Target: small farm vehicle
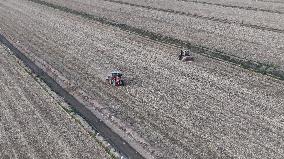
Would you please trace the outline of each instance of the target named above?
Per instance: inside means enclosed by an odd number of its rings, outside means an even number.
[[[112,71],[108,77],[107,77],[106,81],[110,84],[114,86],[124,86],[125,84],[125,82],[122,78],[122,73],[119,71]]]
[[[184,61],[193,61],[194,59],[192,55],[192,52],[189,50],[181,50],[181,52],[179,56],[179,60]]]

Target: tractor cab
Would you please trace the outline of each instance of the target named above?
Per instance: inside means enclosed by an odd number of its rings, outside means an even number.
[[[119,71],[112,71],[111,74],[112,77],[120,77],[121,78],[122,77],[122,73]]]
[[[123,74],[119,71],[112,71],[106,80],[107,80],[108,83],[115,86],[123,86],[125,84],[123,78],[122,80],[122,76]]]

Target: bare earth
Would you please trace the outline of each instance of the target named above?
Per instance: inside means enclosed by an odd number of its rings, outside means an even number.
[[[34,60],[42,60],[49,64],[70,82],[75,84],[69,90],[74,93],[79,89],[84,91],[90,99],[97,101],[102,107],[93,109],[102,113],[110,112],[112,117],[116,118],[125,125],[125,134],[156,158],[279,158],[283,158],[284,150],[284,83],[266,76],[254,73],[226,63],[195,55],[197,61],[190,63],[182,63],[177,60],[176,54],[179,50],[173,47],[157,43],[120,30],[114,27],[108,26],[73,15],[30,2],[21,0],[0,1],[0,32],[8,37],[18,47]],[[107,73],[114,68],[124,71],[128,82],[126,87],[115,88],[106,84],[104,80]]]
[[[274,13],[234,8],[210,5],[179,0],[90,0],[45,0],[47,1],[74,9],[103,17],[132,26],[169,36],[188,41],[194,44],[220,50],[232,55],[251,60],[259,61],[265,63],[272,63],[279,66],[284,67],[284,14]],[[276,32],[248,26],[241,26],[243,24],[270,28],[273,29],[281,29],[283,32]],[[276,4],[283,8],[284,4]],[[129,4],[121,4],[121,2],[126,2]],[[274,3],[265,2],[266,5]],[[170,10],[170,13],[164,10]],[[225,3],[229,4],[230,0]],[[250,0],[251,3],[255,3]]]
[[[80,159],[85,158],[95,158],[99,159],[106,158],[110,158],[103,148],[99,146],[93,138],[72,118],[62,109],[59,102],[48,94],[41,86],[23,67],[15,57],[0,44],[0,128],[0,159],[25,159],[29,158],[38,159],[65,159],[76,158]]]

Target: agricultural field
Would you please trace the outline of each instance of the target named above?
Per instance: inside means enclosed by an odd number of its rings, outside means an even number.
[[[231,0],[178,0],[180,1],[184,1],[188,2],[205,4],[210,5],[221,6],[231,8],[236,8],[248,10],[256,10],[265,12],[278,13],[283,14],[284,12],[283,1],[277,0],[237,0],[239,1]]]
[[[141,148],[136,150],[149,152],[149,157],[157,158],[283,158],[284,142],[284,82],[274,78],[253,72],[225,62],[194,54],[196,61],[189,63],[183,63],[177,60],[178,48],[150,40],[109,25],[105,25],[93,20],[88,19],[25,0],[0,1],[0,33],[4,35],[17,47],[34,61],[52,66],[55,79],[61,75],[71,86],[65,85],[67,90],[76,95],[83,91],[85,95],[85,102],[95,102],[99,104],[88,106],[92,111],[102,114],[107,122],[113,122],[113,130],[123,131],[131,144]],[[262,30],[219,22],[178,15],[100,0],[95,0],[90,3],[83,1],[52,1],[72,8],[98,14],[105,17],[127,23],[127,24],[186,39],[195,43],[201,43],[213,48],[217,47],[232,53],[248,58],[273,62],[279,64],[283,61],[282,47],[283,33]],[[105,76],[113,69],[118,69],[124,72],[127,83],[126,87],[113,87],[105,83]],[[271,19],[263,18],[263,24],[268,27],[281,28],[282,23],[276,23],[264,22]],[[147,1],[130,1],[134,3],[142,3]],[[180,1],[168,1],[174,3],[180,3]],[[246,21],[252,24],[251,18]],[[228,31],[228,27],[233,30]],[[229,41],[223,39],[232,39]]]
[[[9,158],[18,159],[29,158],[41,159],[48,158],[57,158],[111,158],[100,145],[72,118],[61,108],[62,101],[59,100],[51,96],[33,77],[17,58],[1,44],[0,47],[0,116],[0,158],[6,159]]]
[[[250,10],[237,8],[212,5],[192,2],[185,0],[134,0],[46,0],[46,1],[90,14],[99,16],[132,26],[167,36],[173,37],[187,41],[193,44],[219,50],[231,55],[255,61],[259,61],[264,63],[276,65],[284,69],[284,20],[284,13],[267,12],[258,10]],[[284,3],[277,3],[278,8],[284,8]],[[261,1],[261,3],[275,5],[275,3]],[[250,0],[246,3],[257,3]],[[231,1],[226,1],[229,5]],[[243,1],[237,1],[240,3]]]

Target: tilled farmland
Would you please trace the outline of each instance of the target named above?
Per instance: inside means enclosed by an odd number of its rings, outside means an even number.
[[[93,1],[85,0],[45,0],[49,2],[94,15],[104,17],[125,24],[164,35],[184,40],[196,45],[204,46],[226,52],[227,54],[265,63],[271,63],[283,67],[284,60],[283,56],[284,50],[284,33],[284,14],[259,11],[212,5],[185,1],[159,0],[91,0]],[[278,4],[278,6],[283,7],[283,4]],[[272,4],[267,1],[266,4]]]
[[[17,158],[21,159],[26,158],[37,158],[41,159],[48,158],[57,158],[111,158],[105,151],[81,126],[62,109],[60,105],[62,101],[50,96],[50,95],[32,76],[14,56],[7,49],[0,45],[0,113],[0,158]]]
[[[275,0],[259,0],[255,1],[251,0],[237,0],[239,1],[231,0],[178,0],[180,1],[184,1],[188,2],[205,4],[210,5],[217,6],[221,6],[229,8],[236,8],[248,10],[252,10],[266,12],[283,14],[284,13],[283,2]]]
[[[197,55],[195,55],[196,61],[189,63],[182,63],[176,59],[179,48],[155,42],[101,23],[35,3],[22,0],[0,2],[0,32],[5,36],[32,59],[49,65],[62,76],[73,85],[67,89],[74,94],[78,94],[83,90],[87,101],[93,100],[99,103],[100,107],[89,108],[104,115],[109,122],[119,121],[112,125],[117,128],[123,125],[121,129],[133,144],[137,144],[155,158],[283,158],[284,143],[283,139],[284,115],[284,87],[283,82],[224,62]],[[151,11],[144,12],[144,8],[127,7],[105,4],[111,2],[101,1],[96,1],[98,5],[91,5],[95,7],[101,7],[108,6],[108,10],[96,8],[99,13],[120,16],[121,11],[114,13],[116,7],[125,10],[132,11],[124,14],[131,16],[138,14],[153,16],[153,20],[167,16],[177,20],[173,15]],[[263,35],[272,36],[276,38],[269,38],[263,43],[271,43],[275,39],[278,43],[269,48],[262,44],[258,49],[276,49],[268,56],[263,50],[264,56],[262,60],[272,61],[274,57],[281,61],[276,50],[281,53],[278,47],[281,46],[282,33],[260,30],[251,30],[256,34],[252,34],[254,40],[259,40]],[[105,76],[113,69],[118,69],[124,71],[127,83],[127,87],[111,87],[105,83]],[[147,22],[147,18],[127,17],[129,22],[142,27],[147,26],[154,30],[159,30],[158,26]],[[64,4],[83,9],[88,5],[82,1],[74,5],[73,1],[65,1]],[[261,59],[261,55],[253,52],[246,52],[247,56],[254,56]],[[185,31],[174,27],[172,29],[173,36],[179,35],[178,31]],[[242,39],[250,32],[244,30]],[[160,21],[160,26],[169,26]],[[222,45],[232,52],[232,48]],[[242,50],[235,51],[241,55]],[[205,37],[210,41],[208,33]],[[214,42],[211,46],[219,46]]]

